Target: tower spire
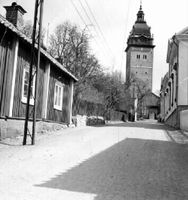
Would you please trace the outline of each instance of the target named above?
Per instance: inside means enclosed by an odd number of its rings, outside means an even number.
[[[140,10],[142,10],[142,0],[140,0]]]
[[[139,21],[140,22],[144,22],[144,13],[142,9],[142,0],[140,0],[140,8],[137,14],[137,23]]]

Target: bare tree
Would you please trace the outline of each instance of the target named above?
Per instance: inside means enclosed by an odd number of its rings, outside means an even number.
[[[88,99],[86,95],[90,96],[93,95],[85,92],[88,87],[93,88],[91,83],[95,76],[98,76],[102,70],[100,65],[98,61],[95,56],[90,53],[89,46],[89,37],[85,29],[81,30],[75,25],[70,24],[69,22],[65,22],[65,23],[58,25],[53,33],[50,38],[50,46],[49,50],[50,54],[54,57],[63,65],[76,76],[80,80],[75,84],[74,99],[74,106],[79,107],[79,103],[84,99]],[[91,93],[95,90],[91,90],[90,89]]]
[[[80,29],[75,25],[70,24],[69,22],[65,22],[65,23],[58,25],[53,33],[50,38],[50,46],[49,53],[54,57],[60,62],[80,80],[75,84],[74,98],[73,107],[76,107],[79,111],[79,106],[82,101],[85,100],[103,104],[105,112],[104,115],[114,108],[114,110],[118,109],[119,105],[124,99],[129,99],[125,96],[129,93],[125,93],[125,85],[121,82],[119,73],[111,74],[106,74],[102,68],[96,57],[90,53],[89,44],[89,36],[86,31],[86,29]]]

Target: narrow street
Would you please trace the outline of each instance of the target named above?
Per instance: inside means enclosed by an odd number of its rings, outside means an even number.
[[[95,127],[72,128],[63,130],[53,134],[42,135],[38,135],[35,146],[28,145],[23,147],[19,141],[9,143],[6,141],[0,141],[0,199],[3,200],[183,200],[188,199],[188,147],[186,143],[179,143],[171,139],[176,135],[176,131],[153,121],[144,121],[133,123],[111,123],[105,126]]]

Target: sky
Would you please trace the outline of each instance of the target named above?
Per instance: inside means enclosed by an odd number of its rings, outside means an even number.
[[[47,31],[48,29],[51,34],[57,25],[67,20],[74,24],[76,24],[87,31],[90,36],[90,50],[99,60],[102,66],[110,71],[119,71],[125,76],[126,62],[126,55],[125,51],[127,39],[132,28],[136,20],[136,15],[140,6],[140,0],[48,0],[44,0],[43,26]],[[142,0],[142,7],[145,14],[145,19],[147,23],[151,28],[151,31],[154,36],[154,43],[155,47],[154,52],[153,81],[153,92],[157,93],[160,88],[161,77],[163,77],[168,70],[168,65],[166,61],[167,48],[168,40],[176,33],[188,26],[188,0]],[[35,0],[16,0],[17,4],[21,5],[27,12],[24,16],[24,20],[33,20]],[[3,6],[11,5],[13,1],[9,0],[0,0],[0,14],[5,15],[5,11]]]

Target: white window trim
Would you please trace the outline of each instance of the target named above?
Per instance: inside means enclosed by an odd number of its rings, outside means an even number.
[[[28,68],[24,68],[23,70],[22,83],[22,98],[21,99],[22,103],[27,103],[27,97],[24,96],[24,82],[25,72],[29,72],[29,69]],[[34,75],[33,82],[33,91],[32,91],[34,95],[35,91],[35,77]],[[34,105],[34,97],[33,97],[31,98],[30,99],[30,105]]]
[[[54,92],[54,109],[56,109],[62,111],[63,105],[63,100],[64,86],[62,83],[58,82],[55,83]],[[56,87],[57,85],[59,89],[60,86],[61,90],[60,103],[60,105],[56,105],[55,103],[56,95]]]

